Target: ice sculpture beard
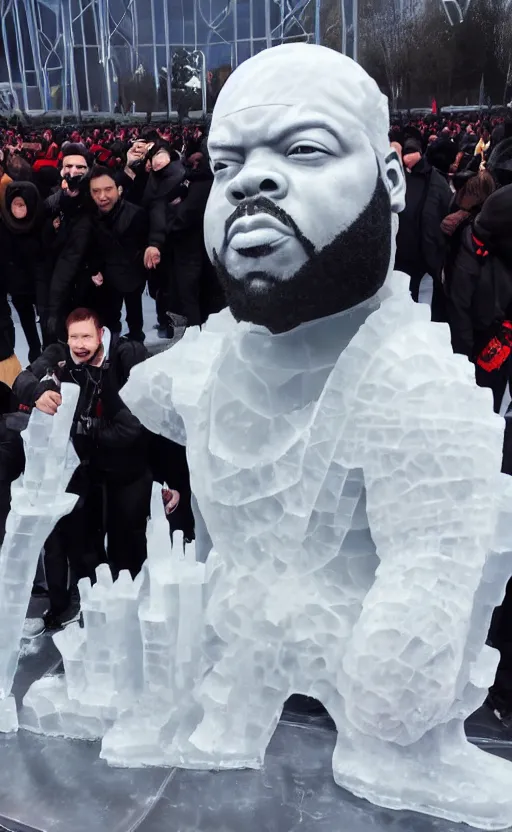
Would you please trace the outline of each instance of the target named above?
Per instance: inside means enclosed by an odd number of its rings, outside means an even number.
[[[226,223],[226,235],[231,224],[249,204],[254,204],[254,211],[265,211],[273,216],[279,211],[279,219],[293,229],[308,256],[307,260],[291,278],[281,279],[269,272],[259,270],[246,273],[241,279],[232,275],[224,264],[227,245],[226,237],[220,252],[213,250],[213,262],[230,308],[235,319],[263,326],[275,334],[289,331],[306,322],[326,317],[350,308],[373,296],[383,284],[389,270],[391,255],[391,209],[389,192],[382,178],[378,175],[374,193],[368,205],[350,227],[338,234],[330,244],[318,251],[289,215],[265,196],[241,203]],[[262,252],[258,251],[256,255],[261,257]]]

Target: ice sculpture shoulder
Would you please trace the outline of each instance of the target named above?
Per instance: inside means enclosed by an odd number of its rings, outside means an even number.
[[[205,218],[206,246],[226,292],[229,308],[170,350],[135,368],[123,395],[128,405],[148,427],[187,444],[193,489],[221,566],[207,600],[205,653],[211,659],[189,706],[167,736],[169,761],[179,766],[212,767],[260,766],[285,700],[293,691],[318,697],[330,711],[339,732],[333,763],[336,782],[380,805],[425,812],[491,829],[512,823],[511,765],[467,744],[462,722],[483,700],[498,658],[484,643],[493,605],[500,600],[508,574],[497,556],[509,546],[496,529],[508,527],[499,501],[506,481],[501,482],[502,421],[493,414],[489,393],[476,388],[471,364],[451,352],[448,327],[429,323],[429,309],[411,302],[406,276],[392,273],[397,214],[404,206],[404,171],[389,145],[387,101],[364,70],[345,57],[321,47],[294,44],[265,51],[239,67],[220,92],[208,143],[215,179]]]

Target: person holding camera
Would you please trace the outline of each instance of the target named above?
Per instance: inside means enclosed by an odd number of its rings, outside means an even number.
[[[57,343],[48,347],[39,358],[18,376],[13,391],[23,409],[35,408],[51,416],[56,414],[62,401],[60,391],[62,382],[78,384],[80,392],[71,434],[71,438],[81,463],[72,478],[68,490],[80,497],[72,513],[60,521],[45,545],[45,568],[51,606],[41,620],[33,620],[29,636],[35,637],[45,630],[57,629],[79,619],[80,609],[76,583],[82,576],[94,579],[96,566],[106,558],[115,578],[121,569],[128,569],[135,578],[146,557],[146,525],[150,510],[152,479],[148,458],[148,434],[139,421],[124,404],[119,392],[128,379],[131,369],[148,356],[143,344],[114,335],[101,326],[96,313],[88,309],[76,309],[66,318],[67,344]]]

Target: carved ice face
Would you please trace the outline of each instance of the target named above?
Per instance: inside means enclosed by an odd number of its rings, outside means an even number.
[[[349,228],[369,202],[375,189],[378,171],[375,155],[368,141],[355,132],[343,131],[335,116],[329,121],[316,113],[312,105],[297,109],[281,105],[267,107],[262,105],[226,117],[210,138],[210,148],[215,180],[208,210],[208,243],[232,275],[240,278],[264,272],[282,280],[289,280],[316,251],[322,250],[343,230]],[[256,286],[261,278],[255,277]]]
[[[235,316],[270,326],[265,314],[251,317],[250,311],[233,308],[230,297],[231,286],[237,294],[241,286],[247,298],[275,295],[276,283],[282,287],[301,274],[341,238],[346,253],[346,236],[367,210],[374,225],[377,213],[390,245],[390,209],[400,210],[404,198],[397,198],[402,177],[399,159],[392,153],[387,139],[388,119],[382,110],[383,97],[365,72],[346,57],[322,48],[296,44],[263,52],[238,68],[221,93],[214,114],[208,143],[215,178],[205,217],[205,236],[208,252],[217,267]],[[353,290],[344,300],[338,299],[332,312],[340,311],[340,304],[354,305],[365,298]],[[308,299],[308,310],[296,316],[281,329],[309,320],[315,311]],[[376,141],[369,131],[370,117],[357,111],[371,105]],[[383,188],[382,171],[389,167],[393,175]],[[390,254],[388,250],[384,276],[375,264],[381,286],[389,265]],[[337,262],[339,281],[344,281],[343,261]],[[365,244],[360,235],[352,241],[355,248]],[[328,76],[338,73],[332,92]],[[323,290],[319,273],[315,293]],[[366,297],[369,282],[363,275]],[[317,318],[327,313],[320,308]],[[274,321],[272,331],[280,331]]]

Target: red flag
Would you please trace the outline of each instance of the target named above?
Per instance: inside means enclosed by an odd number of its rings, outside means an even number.
[[[432,101],[431,110],[432,108],[432,114],[437,115],[438,110],[437,106],[437,102],[435,98],[433,98]]]

